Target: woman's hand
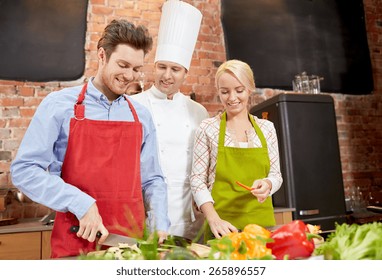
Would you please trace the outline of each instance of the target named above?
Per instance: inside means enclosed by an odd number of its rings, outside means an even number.
[[[224,220],[223,220],[219,217],[216,218],[211,220],[207,219],[208,221],[211,232],[213,233],[216,238],[220,238],[232,232],[237,232],[238,230],[230,223]]]
[[[267,199],[270,194],[272,187],[272,186],[271,182],[267,179],[261,179],[259,180],[255,180],[252,186],[252,188],[251,193],[255,196],[256,196],[259,202],[262,203]]]
[[[200,207],[206,218],[208,222],[211,231],[217,239],[232,232],[237,232],[237,228],[227,221],[221,219],[218,214],[214,208],[212,203],[211,202],[207,202]]]

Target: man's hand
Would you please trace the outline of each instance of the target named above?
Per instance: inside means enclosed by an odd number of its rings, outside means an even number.
[[[89,209],[84,216],[80,219],[79,224],[79,229],[77,233],[77,236],[84,239],[88,240],[90,242],[94,242],[96,238],[97,232],[99,232],[102,234],[100,238],[98,243],[101,244],[104,242],[109,234],[108,230],[105,228],[102,222],[102,218],[99,213],[98,210],[96,203],[94,203]]]

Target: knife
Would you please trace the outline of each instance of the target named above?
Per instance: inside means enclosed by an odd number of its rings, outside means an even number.
[[[382,214],[382,207],[380,206],[367,206],[367,208],[366,206],[367,210],[372,212]]]
[[[137,244],[137,239],[130,237],[116,234],[110,233],[109,234],[106,239],[102,244],[103,245],[114,247],[118,247],[120,243],[122,243],[127,244],[131,246],[132,245]],[[70,232],[75,233],[77,233],[79,229],[79,226],[71,226],[70,228]],[[98,231],[96,236],[99,238],[102,234],[99,232]]]

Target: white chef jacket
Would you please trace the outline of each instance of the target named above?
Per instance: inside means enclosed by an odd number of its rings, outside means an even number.
[[[205,119],[209,117],[207,110],[200,104],[179,92],[174,95],[172,100],[167,100],[167,95],[162,93],[154,86],[142,93],[130,97],[148,108],[152,115],[156,129],[158,144],[158,151],[162,169],[168,186],[168,213],[171,223],[169,233],[173,235],[183,236],[187,238],[194,239],[203,224],[204,218],[202,214],[196,210],[192,201],[192,197],[189,178],[191,172],[194,138],[195,132],[201,122]]]

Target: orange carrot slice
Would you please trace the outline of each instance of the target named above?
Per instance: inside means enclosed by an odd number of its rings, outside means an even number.
[[[247,190],[250,191],[252,190],[252,188],[239,182],[240,181],[236,181],[236,184],[241,187],[242,187]]]

